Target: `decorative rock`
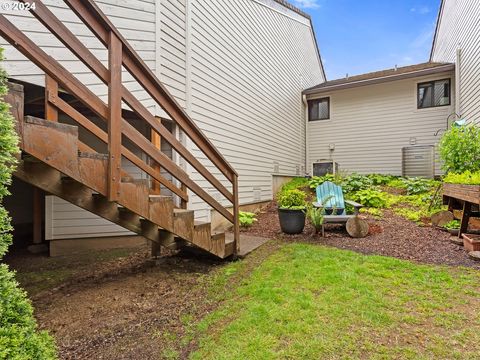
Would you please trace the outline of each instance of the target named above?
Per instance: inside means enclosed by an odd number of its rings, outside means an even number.
[[[454,216],[452,212],[448,211],[439,211],[431,216],[431,221],[432,225],[441,227],[453,220],[454,220]]]
[[[475,260],[480,261],[480,251],[473,251],[469,252],[469,257]]]
[[[451,236],[450,238],[450,242],[457,245],[462,246],[463,246],[463,239],[459,238],[457,237],[459,236]]]
[[[357,238],[361,238],[366,237],[369,231],[369,226],[367,221],[357,216],[354,217],[350,218],[349,218],[346,224],[346,229],[348,234],[352,237]]]

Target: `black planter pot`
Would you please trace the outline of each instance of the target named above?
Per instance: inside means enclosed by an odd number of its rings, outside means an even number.
[[[304,228],[305,224],[305,214],[304,210],[298,210],[282,209],[278,209],[279,218],[281,229],[284,233],[289,234],[298,234],[302,232]]]

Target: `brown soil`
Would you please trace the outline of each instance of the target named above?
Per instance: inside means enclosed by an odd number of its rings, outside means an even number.
[[[303,241],[332,246],[343,249],[348,249],[367,254],[376,254],[395,257],[419,262],[446,265],[471,267],[480,269],[480,263],[470,258],[462,246],[452,244],[449,240],[451,236],[448,232],[427,226],[422,227],[397,215],[390,211],[385,211],[381,219],[376,219],[366,216],[370,226],[370,231],[368,236],[362,239],[354,239],[349,237],[342,225],[326,224],[325,238],[315,234],[314,230],[308,223],[302,235],[287,235],[281,233],[277,211],[276,204],[272,203],[258,215],[258,220],[247,232],[254,235],[283,239],[289,241]]]
[[[55,337],[61,359],[142,359],[186,358],[191,350],[195,348],[195,338],[184,341],[193,324],[218,306],[217,297],[233,287],[279,246],[278,242],[269,242],[250,256],[239,271],[229,277],[228,283],[218,288],[213,301],[209,283],[227,262],[206,255],[192,254],[184,252],[168,254],[155,262],[150,260],[148,247],[124,253],[119,257],[112,259],[106,251],[78,257],[51,258],[23,253],[12,253],[7,260],[12,268],[17,270],[22,283],[33,301],[36,317],[41,328],[46,329]],[[62,272],[71,271],[66,279],[47,290],[38,291],[38,279],[31,281],[26,275],[36,270],[40,277],[47,278],[58,269]]]

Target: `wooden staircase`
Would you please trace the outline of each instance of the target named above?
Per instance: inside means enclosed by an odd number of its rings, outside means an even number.
[[[158,250],[159,246],[172,247],[179,238],[222,258],[236,254],[239,249],[238,198],[238,175],[234,170],[169,93],[93,1],[64,0],[66,4],[105,46],[109,55],[108,69],[42,2],[37,2],[31,13],[108,87],[108,104],[103,101],[52,57],[47,54],[4,16],[0,14],[0,34],[32,62],[45,72],[45,109],[43,119],[30,116],[24,117],[22,111],[13,111],[16,118],[22,155],[15,175],[24,181],[121,226],[152,241]],[[221,179],[215,176],[174,136],[162,124],[122,83],[122,68],[130,73],[136,81],[205,155],[221,174]],[[128,105],[137,122],[142,122],[164,141],[168,142],[176,153],[194,168],[223,198],[224,205],[191,179],[185,171],[167,156],[125,118],[125,108],[122,103]],[[194,211],[187,209],[188,189],[233,224],[234,233],[233,240],[226,241],[225,233],[212,233],[211,223],[195,221]],[[80,140],[78,126],[59,123],[59,113],[72,120],[106,145],[106,154],[96,151]],[[153,191],[148,182],[134,180],[122,167],[122,158],[130,161],[154,183],[171,192],[172,196],[161,195]],[[91,116],[105,121],[106,127],[98,127]],[[171,180],[162,175],[161,168],[171,175]],[[19,106],[18,102],[11,101],[14,110]],[[131,144],[144,155],[132,150]],[[227,182],[231,185],[231,191],[225,186]]]

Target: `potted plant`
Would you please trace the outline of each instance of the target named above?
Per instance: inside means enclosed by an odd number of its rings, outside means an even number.
[[[291,190],[281,191],[277,197],[280,226],[283,232],[287,234],[298,234],[303,231],[305,224],[306,192],[296,189]]]

